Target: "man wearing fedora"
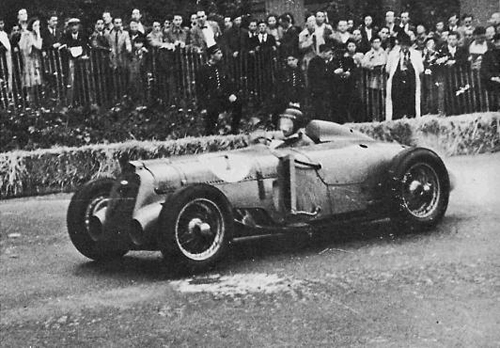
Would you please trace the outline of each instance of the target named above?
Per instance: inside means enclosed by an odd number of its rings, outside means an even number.
[[[226,71],[221,65],[223,54],[221,48],[217,45],[211,45],[207,50],[208,62],[199,69],[196,75],[196,89],[199,105],[205,120],[205,131],[206,135],[216,134],[217,122],[220,112],[232,110],[231,134],[237,134],[242,114],[242,104],[234,89],[233,85]]]

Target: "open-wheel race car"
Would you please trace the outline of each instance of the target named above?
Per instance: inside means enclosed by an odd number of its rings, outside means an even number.
[[[268,138],[268,144],[256,144],[243,149],[152,160],[126,162],[122,167],[122,174],[116,179],[102,178],[87,183],[74,194],[68,210],[67,221],[70,238],[77,250],[90,259],[99,260],[121,257],[131,250],[159,250],[170,260],[174,259],[191,267],[202,269],[219,261],[235,238],[274,233],[285,233],[339,222],[352,223],[390,218],[394,223],[426,229],[435,226],[446,212],[451,187],[449,174],[442,160],[432,150],[377,141],[345,126],[325,121],[312,120],[305,129],[305,134],[314,141],[313,145],[299,147],[277,146]]]

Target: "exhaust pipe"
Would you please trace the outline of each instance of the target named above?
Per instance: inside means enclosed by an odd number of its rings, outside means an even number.
[[[102,240],[103,234],[103,228],[105,220],[107,208],[103,208],[91,216],[89,220],[88,231],[88,232],[90,236],[93,241],[97,241]]]
[[[151,233],[158,220],[160,214],[163,207],[158,201],[157,203],[151,204],[142,208],[135,214],[134,218],[131,223],[129,231],[129,236],[131,240],[135,245],[140,246],[148,243],[152,233]]]

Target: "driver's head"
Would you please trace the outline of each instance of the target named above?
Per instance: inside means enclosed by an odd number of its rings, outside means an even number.
[[[289,107],[280,115],[279,122],[279,128],[283,133],[285,137],[289,137],[298,131],[302,123],[303,119],[303,114],[300,109],[293,107]]]

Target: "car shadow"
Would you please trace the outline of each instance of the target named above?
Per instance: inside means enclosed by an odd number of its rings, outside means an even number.
[[[400,230],[395,229],[389,221],[380,221],[363,224],[333,226],[315,230],[313,234],[301,233],[268,235],[254,238],[241,239],[233,243],[228,254],[225,258],[212,269],[197,271],[181,265],[175,262],[164,260],[159,252],[132,252],[118,260],[103,262],[88,262],[79,264],[74,271],[75,275],[81,277],[104,277],[108,279],[125,279],[148,282],[155,281],[175,280],[191,276],[216,272],[225,273],[246,265],[250,261],[258,260],[263,261],[279,256],[287,257],[292,256],[304,256],[316,255],[327,248],[340,248],[354,253],[362,247],[392,244],[400,244],[420,238],[428,238],[435,235],[446,235],[453,229],[449,227],[459,223],[463,219],[458,216],[447,216],[436,228],[426,231]]]

